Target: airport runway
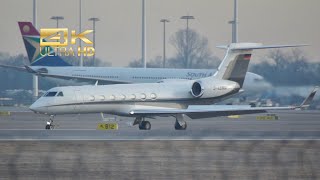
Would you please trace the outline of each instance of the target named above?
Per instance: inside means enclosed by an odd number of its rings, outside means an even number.
[[[246,115],[239,118],[231,118],[223,117],[195,120],[187,119],[188,127],[186,131],[180,131],[174,130],[174,118],[164,118],[150,119],[152,126],[151,131],[139,130],[137,126],[131,126],[133,119],[120,117],[119,126],[119,130],[111,130],[105,131],[101,130],[97,130],[97,124],[102,122],[100,114],[82,115],[71,115],[57,116],[54,121],[57,126],[55,130],[45,130],[44,127],[48,117],[43,115],[39,115],[29,112],[20,112],[14,113],[10,116],[0,116],[0,139],[3,140],[87,140],[156,140],[210,140],[215,139],[215,140],[260,139],[320,139],[320,111],[284,111],[276,114],[279,116],[279,120],[257,120],[255,115]]]
[[[43,130],[47,117],[27,112],[20,112],[14,113],[10,116],[0,116],[0,179],[138,179],[316,179],[320,178],[320,132],[320,111],[295,111],[285,112],[277,113],[279,120],[257,120],[255,115],[241,116],[235,119],[223,117],[198,120],[188,120],[188,129],[184,131],[177,131],[173,129],[174,118],[158,118],[150,121],[153,128],[149,131],[139,131],[137,126],[130,127],[131,119],[122,118],[119,122],[119,130],[106,131],[96,130],[96,125],[102,121],[98,114],[77,116],[72,115],[56,117],[55,121],[59,126],[54,130]]]

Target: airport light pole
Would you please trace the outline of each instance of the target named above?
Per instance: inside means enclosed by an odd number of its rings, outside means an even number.
[[[185,16],[182,16],[180,19],[186,20],[186,50],[185,54],[187,66],[188,69],[188,67],[189,62],[188,64],[189,59],[188,61],[189,56],[188,58],[189,54],[189,20],[191,20],[195,19],[194,16],[190,16],[189,15]]]
[[[165,68],[166,62],[166,23],[171,22],[167,19],[162,19],[159,21],[163,23],[163,68]]]
[[[93,47],[95,50],[95,31],[96,33],[95,25],[97,21],[101,21],[99,20],[101,19],[93,17],[88,19],[90,20],[88,21],[92,21],[93,23]],[[94,67],[96,65],[95,58],[95,53],[93,56],[93,61]]]
[[[146,4],[145,0],[142,0],[142,53],[141,57],[142,55],[142,60],[144,64],[144,68],[148,67],[147,66],[146,58],[147,54],[146,43]]]
[[[64,20],[64,17],[62,16],[53,16],[49,19],[56,20],[56,27],[59,28],[59,20]]]
[[[83,32],[82,31],[82,0],[79,0],[79,33]],[[83,53],[81,53],[80,56],[80,65],[82,68],[83,64]],[[81,51],[82,49],[82,42],[80,38],[79,40],[79,44]]]
[[[53,16],[49,19],[56,20],[56,28],[59,28],[59,20],[63,20],[65,18],[62,16]],[[58,50],[60,49],[57,49],[57,53],[58,55],[60,51]],[[59,41],[58,39],[57,42]]]
[[[228,23],[232,25],[232,43],[237,43],[238,41],[238,7],[237,0],[234,0],[234,17],[232,21],[228,21],[230,22]]]
[[[36,100],[38,96],[38,76],[34,75],[33,76],[33,100]],[[36,0],[33,0],[33,24],[36,29],[37,29],[37,11]]]

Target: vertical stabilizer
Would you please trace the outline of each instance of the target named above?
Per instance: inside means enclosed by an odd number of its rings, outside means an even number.
[[[29,61],[31,66],[71,66],[60,57],[58,56],[52,56],[44,55],[46,56],[41,56],[40,51],[40,35],[39,33],[36,29],[31,22],[18,22],[21,34],[22,34],[23,39],[24,43],[28,56]],[[53,55],[54,51],[52,47],[48,47],[50,48],[50,55]],[[45,50],[44,48],[41,53],[46,55]]]
[[[247,73],[252,54],[253,49],[262,49],[279,48],[294,47],[307,46],[305,45],[281,45],[263,46],[262,44],[258,43],[233,43],[228,46],[218,46],[218,48],[222,48],[227,50],[226,54],[218,69],[218,70],[215,75],[216,78],[237,82],[242,88],[245,77],[246,73]]]

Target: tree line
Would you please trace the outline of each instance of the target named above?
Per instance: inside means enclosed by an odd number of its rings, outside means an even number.
[[[249,70],[262,76],[274,85],[287,86],[319,85],[320,75],[320,62],[311,62],[301,50],[297,49],[294,49],[290,51],[272,50],[257,64],[251,64]],[[189,29],[188,34],[185,29],[181,29],[171,36],[169,40],[170,44],[176,49],[176,53],[171,57],[166,60],[165,68],[182,68],[205,69],[216,69],[222,60],[214,55],[209,47],[209,40],[194,30]],[[9,89],[32,89],[32,75],[27,73],[4,68],[0,68],[0,92]],[[27,57],[21,54],[14,56],[0,52],[0,64],[19,66],[29,65]],[[88,57],[84,57],[84,66],[111,66],[111,62],[103,61],[98,58],[94,61]],[[148,60],[147,67],[152,68],[163,68],[163,60],[161,56],[158,56],[150,60]],[[50,88],[58,85],[55,81],[51,81],[40,77],[40,89],[46,90]],[[141,59],[130,61],[128,67],[142,67],[143,65]],[[64,60],[73,65],[79,65],[79,57],[68,57]]]

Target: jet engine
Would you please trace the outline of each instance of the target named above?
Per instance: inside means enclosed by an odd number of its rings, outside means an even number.
[[[196,81],[192,84],[191,91],[190,91],[192,95],[193,96],[197,98],[201,97],[203,95],[204,91],[204,89],[201,83],[202,82]]]

